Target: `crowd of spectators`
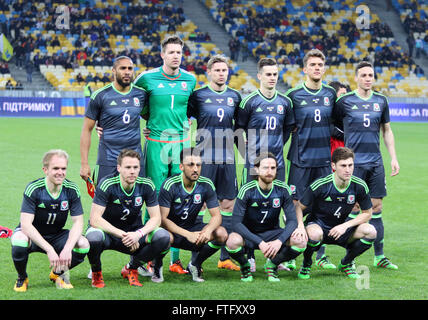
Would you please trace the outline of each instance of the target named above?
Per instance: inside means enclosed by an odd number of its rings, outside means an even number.
[[[30,61],[37,70],[42,65],[60,65],[67,69],[74,69],[80,66],[111,66],[116,55],[129,55],[136,64],[151,68],[156,67],[162,64],[160,53],[160,38],[159,31],[176,32],[178,26],[182,24],[185,20],[182,8],[154,0],[146,0],[145,5],[131,1],[122,1],[122,6],[108,5],[104,8],[94,8],[88,5],[84,6],[69,6],[70,19],[68,29],[62,31],[73,46],[75,50],[63,50],[64,45],[56,35],[52,39],[50,34],[43,34],[37,31],[54,31],[57,35],[58,29],[55,24],[59,14],[56,10],[52,0],[47,0],[42,3],[20,2],[13,2],[11,5],[14,11],[21,13],[6,21],[0,21],[0,27],[13,45],[16,65],[23,70]],[[136,35],[140,41],[146,44],[150,44],[150,52],[128,48],[119,53],[114,51],[109,40],[110,35],[120,36],[125,39]],[[195,61],[185,61],[186,68],[200,74],[205,72],[200,60]],[[196,31],[190,35],[189,40],[194,41],[211,41],[209,34]],[[96,80],[100,78],[106,80],[106,75],[87,75]],[[46,48],[49,46],[59,49],[50,54]],[[85,3],[85,1],[71,0],[69,4]],[[10,10],[6,4],[5,11]],[[23,31],[28,27],[30,32]]]

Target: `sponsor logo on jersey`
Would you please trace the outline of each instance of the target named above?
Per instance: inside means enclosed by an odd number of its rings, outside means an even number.
[[[139,196],[135,198],[135,206],[142,206],[142,198],[143,197]]]
[[[112,106],[117,105],[117,104],[113,99],[110,104]]]
[[[263,109],[260,107],[259,106],[256,110],[256,112],[263,112]]]
[[[229,106],[233,106],[234,105],[234,101],[232,97],[228,97],[227,100],[227,105]]]
[[[193,202],[194,204],[198,204],[201,203],[201,195],[199,194],[195,194],[194,197]]]
[[[325,200],[325,201],[330,202],[332,201],[331,197],[329,195]]]
[[[216,103],[222,104],[224,100],[225,99],[219,98],[215,100],[218,102]]]
[[[283,105],[277,105],[277,113],[280,114],[284,114],[284,109]]]
[[[307,102],[304,100],[303,100],[300,105],[303,106],[303,105],[307,105]]]
[[[135,97],[134,98],[134,106],[139,107],[140,105],[140,103],[139,98]]]
[[[318,103],[319,102],[319,98],[314,98],[311,100],[315,103]]]
[[[164,88],[164,86],[161,82],[157,87],[158,88]]]
[[[122,99],[122,101],[124,104],[128,104],[129,100],[130,99]]]
[[[205,103],[212,103],[211,99],[209,98],[208,97],[205,101]]]
[[[273,208],[279,208],[280,206],[280,199],[278,198],[274,198],[273,201]]]
[[[352,108],[353,109],[358,110],[358,109],[357,105],[354,104]]]
[[[349,204],[354,204],[355,202],[355,195],[348,195],[347,202]]]
[[[62,201],[61,203],[60,210],[65,211],[69,209],[69,205],[68,201]]]

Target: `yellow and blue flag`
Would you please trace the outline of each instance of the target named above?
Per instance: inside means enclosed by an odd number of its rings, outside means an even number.
[[[2,54],[2,58],[7,61],[8,61],[12,58],[13,54],[13,47],[3,33],[0,36],[0,51]]]

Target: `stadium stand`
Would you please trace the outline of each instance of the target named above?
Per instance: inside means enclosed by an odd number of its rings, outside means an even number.
[[[232,73],[230,84],[244,93],[254,90],[259,84],[239,66],[238,61],[251,55],[256,59],[266,56],[275,57],[281,65],[280,78],[288,88],[297,85],[302,80],[301,62],[305,51],[315,47],[323,50],[328,58],[325,82],[336,80],[354,85],[353,64],[362,59],[368,59],[374,63],[377,75],[377,90],[389,96],[400,96],[417,97],[424,96],[428,82],[424,72],[395,40],[387,23],[381,22],[378,15],[371,13],[370,30],[359,30],[354,23],[358,17],[355,8],[359,5],[364,4],[362,0],[326,1],[321,2],[296,0],[283,2],[254,0],[203,0],[213,17],[231,36],[228,54],[218,49],[208,34],[200,32],[196,25],[185,16],[180,6],[174,6],[166,1],[153,0],[139,1],[135,0],[81,1],[67,1],[70,17],[68,29],[58,29],[56,24],[60,14],[59,4],[49,1],[39,2],[7,1],[0,6],[0,24],[3,32],[13,40],[16,66],[24,70],[30,61],[55,90],[82,92],[87,82],[93,91],[103,86],[111,80],[111,67],[114,56],[127,54],[135,61],[137,74],[147,69],[160,65],[159,42],[166,34],[177,33],[186,41],[183,67],[196,74],[199,86],[207,81],[204,65],[210,55],[218,53],[229,55],[232,59]],[[392,0],[393,7],[399,12],[403,25],[409,34],[422,41],[422,49],[414,50],[419,54],[425,54],[428,40],[427,17],[427,1]],[[0,72],[0,88],[15,88],[18,83],[11,74]]]
[[[111,0],[104,2],[90,1],[70,3],[70,24],[68,30],[57,30],[54,24],[58,16],[57,9],[59,4],[44,2],[36,2],[32,4],[16,3],[1,13],[5,19],[9,20],[12,39],[16,42],[15,50],[17,66],[21,67],[30,60],[55,89],[63,91],[82,91],[87,82],[93,91],[103,86],[111,80],[111,67],[114,57],[120,55],[129,55],[136,64],[136,73],[161,65],[159,42],[166,34],[177,33],[186,41],[183,68],[196,74],[199,86],[207,81],[204,65],[210,55],[223,54],[210,40],[209,35],[200,33],[195,25],[183,15],[182,10],[162,1],[123,1]],[[250,91],[254,89],[256,82],[232,61],[231,65],[232,69],[231,83],[237,88]],[[0,88],[6,84],[1,83]]]
[[[355,8],[359,5],[363,5],[364,1],[325,1],[321,2],[296,0],[283,3],[275,1],[252,1],[206,0],[205,4],[209,9],[213,18],[241,43],[247,42],[249,50],[256,59],[266,56],[275,58],[282,65],[280,77],[290,88],[302,81],[301,63],[305,51],[316,46],[326,54],[328,67],[325,78],[326,83],[335,80],[354,85],[354,63],[365,58],[374,63],[377,75],[377,90],[389,96],[402,96],[415,97],[426,96],[427,79],[423,72],[396,42],[388,25],[380,20],[376,14],[371,13],[370,30],[359,30],[354,22],[358,17]],[[426,17],[426,4],[419,7],[416,16]],[[405,13],[412,9],[405,9]]]

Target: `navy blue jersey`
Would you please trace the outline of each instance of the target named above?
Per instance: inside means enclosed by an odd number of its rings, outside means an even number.
[[[41,235],[56,234],[62,230],[66,222],[69,212],[71,216],[76,216],[84,214],[81,202],[81,197],[79,189],[77,185],[67,179],[64,180],[62,187],[58,195],[54,197],[51,195],[46,185],[46,178],[40,178],[28,184],[24,192],[21,208],[21,212],[32,214],[34,214],[33,226],[36,228]]]
[[[97,163],[99,165],[116,165],[117,157],[122,149],[129,148],[134,150],[142,154],[141,142],[140,115],[146,102],[147,96],[147,92],[143,89],[131,84],[130,90],[126,93],[122,93],[116,90],[113,84],[111,83],[92,94],[85,116],[93,120],[98,121],[98,126],[103,127],[103,133],[99,141]]]
[[[380,129],[381,125],[390,122],[389,108],[387,98],[382,94],[372,91],[372,95],[366,99],[360,98],[356,90],[339,97],[337,101],[336,106],[339,117],[343,122],[344,136],[345,146],[351,148],[355,154],[355,165],[364,165],[368,164],[375,166],[382,164],[382,158],[380,148]]]
[[[177,174],[165,180],[161,187],[159,194],[159,205],[170,209],[168,218],[180,227],[188,230],[195,225],[195,221],[205,202],[208,209],[218,207],[219,205],[214,185],[210,179],[200,176],[191,192],[188,192],[183,185],[182,174]]]
[[[226,163],[233,164],[235,159],[234,154],[234,122],[239,105],[242,99],[239,92],[231,88],[227,87],[221,92],[214,91],[208,84],[193,92],[189,99],[188,112],[188,117],[194,117],[197,121],[197,129],[196,144],[197,148],[201,150],[201,156],[204,163],[214,163],[219,164]]]
[[[358,177],[352,176],[348,187],[344,190],[339,190],[335,184],[334,177],[334,173],[316,180],[306,189],[300,202],[307,207],[313,206],[307,221],[314,219],[318,219],[322,221],[324,225],[330,228],[338,225],[344,223],[346,219],[351,212],[356,202],[359,204],[362,210],[369,210],[372,206],[371,199],[369,195],[369,190],[366,183]]]
[[[284,242],[288,239],[297,226],[297,219],[295,209],[289,188],[285,183],[278,180],[274,180],[271,189],[266,193],[261,190],[257,180],[252,180],[241,187],[236,200],[233,211],[233,229],[242,236],[258,244],[261,242],[261,238],[256,234],[275,229],[280,228],[280,217],[281,209],[283,209],[286,219],[286,226],[283,233],[279,239]]]
[[[293,132],[290,148],[287,157],[291,162],[300,167],[316,167],[329,166],[331,159],[331,151],[330,147],[331,127],[334,122],[335,115],[332,113],[336,97],[336,93],[333,87],[322,84],[321,88],[317,91],[310,90],[303,84],[289,90],[286,94],[293,102],[293,109],[296,125],[296,131]]]
[[[132,190],[128,193],[122,187],[119,175],[112,174],[107,176],[101,180],[96,189],[93,203],[106,207],[102,217],[112,225],[124,231],[134,231],[142,227],[142,219],[141,210],[145,202],[146,207],[152,207],[158,205],[156,193],[154,184],[150,179],[138,177]]]
[[[279,169],[285,167],[283,156],[283,148],[286,141],[284,141],[284,132],[294,125],[294,116],[292,110],[292,103],[290,99],[284,95],[276,91],[272,98],[268,99],[261,94],[260,90],[256,90],[245,98],[241,103],[238,112],[236,122],[236,128],[240,128],[245,130],[247,137],[246,167],[253,167],[255,158],[263,151],[268,151],[273,153],[276,157]]]

